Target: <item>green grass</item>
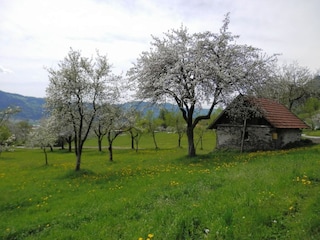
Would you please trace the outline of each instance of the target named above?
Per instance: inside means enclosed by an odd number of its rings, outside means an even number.
[[[156,139],[159,149],[170,149],[178,147],[178,138],[177,134],[171,133],[161,132],[156,134]],[[209,131],[204,134],[203,139],[203,147],[206,151],[210,151],[215,148],[216,140],[215,131]],[[117,137],[114,142],[115,147],[127,148],[131,148],[131,139],[129,134],[124,134]],[[139,142],[139,149],[143,149],[147,148],[150,149],[155,148],[153,141],[151,138],[150,134],[143,134]],[[96,138],[93,137],[86,141],[85,146],[89,147],[90,146],[97,146],[98,144]],[[187,149],[187,139],[184,134],[181,144],[182,148]],[[199,137],[195,134],[195,144],[197,144],[197,147],[201,152],[200,147]],[[103,144],[107,150],[107,141],[104,137]]]
[[[312,136],[316,136],[320,137],[320,130],[306,130],[303,132],[307,135]]]
[[[13,152],[3,152],[0,158],[0,239],[137,239],[141,238],[146,239],[148,234],[153,234],[155,239],[320,239],[320,145],[308,148],[268,152],[244,153],[217,151],[211,153],[215,135],[207,135],[204,150],[198,150],[198,158],[186,158],[186,147],[179,149],[169,144],[172,138],[164,134],[159,134],[159,150],[154,150],[151,139],[146,136],[141,142],[140,149],[137,153],[129,149],[120,149],[129,142],[124,136],[116,140],[115,159],[113,163],[108,161],[107,152],[99,152],[92,148],[85,149],[83,155],[82,170],[74,173],[75,157],[73,153],[57,150],[48,154],[50,166],[44,166],[44,155],[39,149],[17,149]],[[208,235],[204,234],[204,229],[210,229]],[[94,142],[90,143],[86,146],[94,146]]]

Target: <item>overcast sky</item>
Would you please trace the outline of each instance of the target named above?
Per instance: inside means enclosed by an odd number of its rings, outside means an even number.
[[[83,56],[90,57],[98,50],[102,54],[107,54],[115,74],[126,73],[141,52],[150,49],[151,35],[159,36],[171,29],[178,29],[182,24],[188,28],[190,33],[205,31],[217,32],[221,26],[226,13],[230,12],[230,21],[229,29],[234,34],[240,35],[239,43],[244,43],[263,49],[267,54],[281,53],[280,61],[289,63],[296,61],[302,66],[309,67],[312,72],[320,69],[320,0],[165,0],[0,0],[0,90],[30,96],[45,97],[45,90],[48,85],[48,75],[44,67],[57,67],[57,63],[65,57],[71,47],[75,50],[81,50]]]

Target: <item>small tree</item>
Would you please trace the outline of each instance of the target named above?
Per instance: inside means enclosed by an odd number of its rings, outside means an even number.
[[[27,121],[23,120],[25,121],[13,122],[12,122],[9,124],[8,125],[12,133],[15,135],[17,144],[25,144],[27,140],[27,138],[29,134],[32,129],[32,124],[31,124]]]
[[[109,117],[111,106],[108,104],[104,104],[100,109],[98,114],[93,124],[93,131],[97,137],[98,141],[98,149],[101,153],[102,149],[102,143],[103,137],[107,134],[108,130],[109,121]]]
[[[207,130],[208,125],[208,121],[202,121],[200,124],[199,123],[195,129],[195,132],[198,137],[198,142],[197,140],[196,145],[197,147],[200,142],[200,150],[203,150],[203,139],[204,135]]]
[[[9,129],[7,128],[9,127],[4,126],[0,126],[0,155],[1,153],[1,152],[7,149],[8,145],[8,141],[12,135]]]
[[[130,128],[129,131],[131,138],[134,144],[134,148],[137,153],[139,149],[139,143],[141,138],[144,133],[144,129],[143,128],[134,126],[135,127]]]
[[[45,158],[45,165],[49,165],[48,164],[47,147],[52,148],[57,139],[57,136],[53,130],[53,125],[51,121],[53,119],[43,119],[41,122],[40,126],[39,126],[30,133],[28,139],[28,144],[33,147],[40,147],[43,151]]]
[[[138,151],[139,143],[140,140],[144,132],[144,129],[141,127],[142,113],[134,108],[130,108],[127,112],[126,116],[128,117],[128,132],[130,136],[131,142],[131,149],[134,150]]]
[[[159,128],[160,127],[162,122],[163,122],[161,119],[157,118],[154,116],[154,112],[152,110],[148,110],[150,111],[147,111],[146,116],[142,119],[140,123],[143,128],[150,134],[151,134],[156,151],[158,149],[159,149],[156,139],[156,132]]]
[[[185,135],[186,131],[186,124],[182,116],[179,112],[173,112],[175,111],[170,112],[168,111],[165,115],[165,121],[167,126],[172,128],[172,129],[178,136],[178,146],[179,148],[183,147],[181,145],[182,137]]]
[[[106,119],[108,124],[106,127],[107,131],[107,135],[109,155],[109,160],[113,162],[113,143],[116,138],[124,132],[129,131],[132,119],[132,118],[129,112],[122,110],[119,106],[113,105],[110,110],[107,119]]]
[[[119,102],[118,101],[120,95],[118,86],[114,85],[115,86],[108,86],[113,89],[112,98],[111,98],[105,103],[100,106],[99,111],[96,118],[95,119],[93,125],[93,130],[98,139],[98,147],[99,151],[102,151],[102,143],[103,137],[107,134],[110,127],[110,121],[113,119],[113,120],[121,115],[122,115],[122,111],[119,106],[117,108],[115,104]],[[111,75],[112,82],[116,83],[121,81],[122,77],[121,76]],[[119,115],[118,115],[114,112],[118,111]],[[113,122],[111,125],[114,125]]]
[[[3,150],[7,150],[9,145],[13,143],[16,139],[14,133],[11,132],[9,126],[9,118],[20,111],[20,108],[18,107],[7,107],[6,109],[2,110],[0,110],[0,155]]]

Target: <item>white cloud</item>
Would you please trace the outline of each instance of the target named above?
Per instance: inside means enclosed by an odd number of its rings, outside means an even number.
[[[0,73],[13,73],[13,71],[4,67],[0,65]]]

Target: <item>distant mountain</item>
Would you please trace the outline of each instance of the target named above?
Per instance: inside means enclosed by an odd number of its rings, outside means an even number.
[[[8,107],[18,107],[22,110],[21,111],[13,116],[13,119],[18,120],[23,120],[36,121],[41,119],[44,115],[44,110],[43,106],[45,103],[45,99],[43,98],[29,97],[11,93],[0,91],[0,110],[4,110]]]
[[[121,104],[121,107],[124,109],[135,109],[140,112],[144,115],[150,110],[153,111],[154,116],[157,117],[159,116],[161,109],[165,109],[169,111],[173,111],[175,112],[179,110],[177,106],[169,103],[157,104],[151,104],[150,102],[136,101],[130,101],[132,102],[128,102]]]
[[[43,98],[29,97],[17,94],[0,91],[0,111],[5,109],[10,106],[13,107],[18,107],[22,110],[13,116],[13,119],[18,120],[27,120],[33,122],[37,121],[44,117],[44,109],[45,99]],[[179,108],[174,104],[167,103],[159,104],[153,104],[146,102],[133,101],[131,102],[124,103],[120,105],[125,109],[134,108],[141,112],[145,115],[147,111],[152,110],[155,117],[158,117],[161,109],[165,109],[171,111],[178,112]],[[208,110],[206,109],[195,111],[195,115],[202,114],[206,114]]]
[[[133,102],[128,102],[121,105],[124,109],[128,109],[133,108],[143,113],[144,116],[147,112],[147,111],[152,110],[155,117],[158,117],[160,113],[161,109],[165,109],[172,112],[178,112],[180,111],[177,105],[169,103],[164,103],[158,104],[160,103],[154,104],[149,103],[151,102],[135,101],[131,101]],[[209,109],[202,109],[200,110],[196,110],[195,112],[195,116],[199,115],[203,115],[207,114],[208,110]]]

